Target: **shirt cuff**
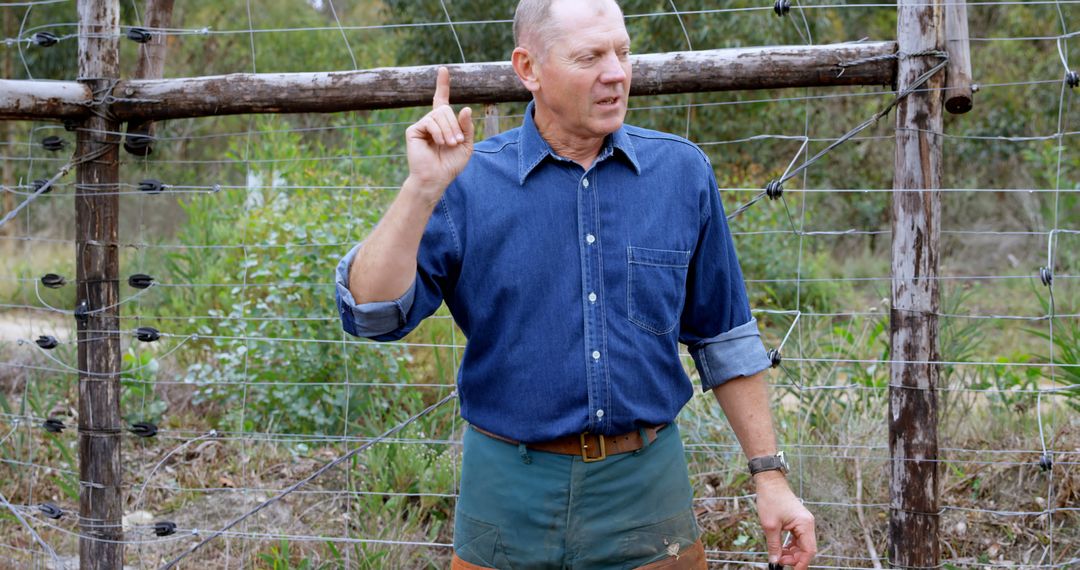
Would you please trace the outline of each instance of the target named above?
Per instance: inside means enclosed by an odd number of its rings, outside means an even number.
[[[756,319],[752,318],[748,322],[719,335],[702,341],[690,348],[690,353],[700,374],[703,391],[711,390],[735,378],[752,375],[770,367],[771,362],[761,341]]]
[[[389,333],[403,326],[415,297],[415,280],[408,290],[396,300],[357,304],[348,287],[349,274],[353,260],[362,243],[353,247],[340,261],[336,270],[336,293],[338,310],[344,332],[360,337],[372,337]]]

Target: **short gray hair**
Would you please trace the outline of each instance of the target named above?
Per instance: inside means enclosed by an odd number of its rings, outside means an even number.
[[[542,53],[546,51],[551,40],[552,33],[550,19],[551,6],[555,0],[521,0],[517,6],[513,22],[513,34],[516,47],[525,47],[526,39],[534,39],[539,40],[541,45],[537,46],[528,46],[538,50]]]
[[[554,26],[551,20],[551,7],[557,0],[520,0],[517,6],[513,22],[513,34],[516,47],[530,47],[539,52],[535,55],[543,57],[554,40],[555,32]],[[613,3],[621,13],[621,8],[617,0],[606,0]],[[532,45],[526,46],[526,40],[539,42],[539,45]]]

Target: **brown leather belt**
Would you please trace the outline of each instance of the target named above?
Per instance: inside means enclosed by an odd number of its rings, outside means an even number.
[[[614,455],[636,451],[642,448],[646,445],[641,436],[641,432],[636,431],[614,436],[605,436],[600,434],[584,433],[570,435],[544,442],[530,443],[525,444],[528,449],[566,455],[578,455],[586,462],[601,461],[609,455]],[[475,426],[470,426],[477,431],[493,439],[520,446],[520,442],[492,433]],[[654,427],[645,427],[644,432],[649,444],[656,440],[658,432],[668,425],[662,424]]]

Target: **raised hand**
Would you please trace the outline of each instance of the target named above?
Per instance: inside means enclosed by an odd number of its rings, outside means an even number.
[[[409,167],[409,176],[430,198],[437,200],[453,180],[465,167],[472,153],[474,142],[474,129],[471,109],[465,106],[456,116],[449,104],[450,94],[450,77],[447,68],[439,67],[435,93],[431,111],[406,131],[407,154]]]

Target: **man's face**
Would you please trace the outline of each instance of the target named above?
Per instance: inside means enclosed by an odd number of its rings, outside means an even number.
[[[613,2],[590,0],[560,0],[551,6],[553,38],[538,67],[539,90],[534,93],[538,112],[550,121],[552,127],[566,135],[590,138],[602,137],[620,128],[625,117],[631,80],[630,41],[621,13]]]

